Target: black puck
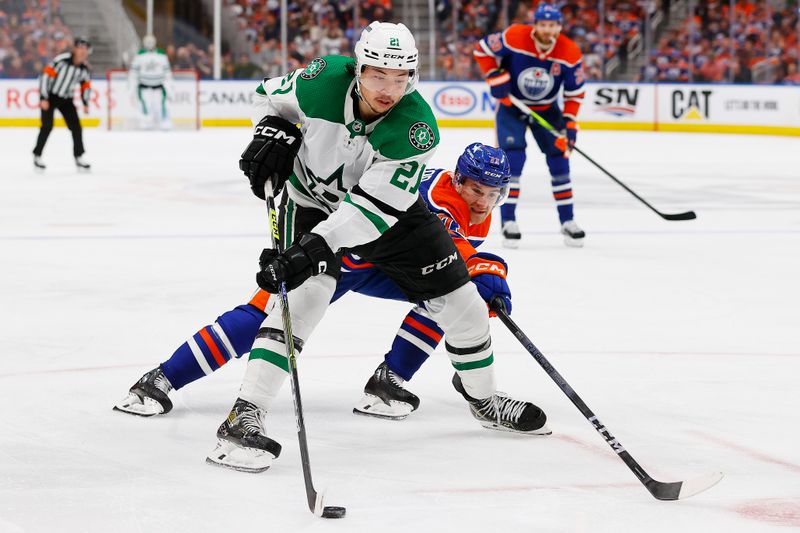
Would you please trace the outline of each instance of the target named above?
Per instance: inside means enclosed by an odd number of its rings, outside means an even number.
[[[321,516],[324,518],[330,518],[334,519],[343,518],[346,513],[346,507],[329,506],[325,506]]]

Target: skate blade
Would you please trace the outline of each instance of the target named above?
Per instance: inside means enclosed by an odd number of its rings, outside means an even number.
[[[481,426],[485,428],[497,431],[501,431],[524,435],[537,436],[547,436],[552,434],[552,431],[546,423],[540,428],[529,431],[519,431],[494,422],[484,421],[480,421]]]
[[[584,238],[577,239],[564,235],[564,244],[569,247],[580,248],[584,247]]]
[[[359,415],[390,420],[404,420],[413,410],[412,406],[406,402],[396,401],[390,401],[389,406],[381,399],[376,396],[369,394],[365,394],[361,401],[353,408],[353,413]]]
[[[362,411],[354,407],[352,412],[357,415],[374,418],[389,420],[393,420],[397,421],[406,419],[408,416],[407,414],[403,415],[394,415],[382,414],[377,412],[371,411]]]
[[[514,249],[518,249],[519,247],[519,243],[520,239],[513,239],[503,238],[502,244],[504,248]]]
[[[249,473],[260,473],[269,469],[275,456],[265,451],[252,448],[242,447],[230,442],[220,439],[214,451],[209,454],[206,459],[206,463],[215,466],[232,469],[237,471]]]
[[[139,397],[131,393],[131,394],[113,407],[113,410],[142,417],[150,417],[162,414],[164,412],[161,404],[151,398],[144,398],[143,402]]]

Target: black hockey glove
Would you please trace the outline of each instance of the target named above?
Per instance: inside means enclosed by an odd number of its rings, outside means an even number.
[[[293,165],[302,141],[302,134],[296,125],[278,116],[265,116],[256,127],[252,140],[241,156],[239,167],[249,179],[251,188],[254,194],[261,199],[265,201],[264,187],[268,178],[272,177],[273,195],[278,196],[286,180],[293,171]]]
[[[268,292],[274,294],[279,292],[280,282],[286,281],[288,291],[295,289],[309,278],[330,270],[336,268],[336,257],[324,239],[315,233],[303,233],[299,238],[297,242],[281,253],[273,249],[264,249],[259,260],[260,270],[256,277],[258,286]]]

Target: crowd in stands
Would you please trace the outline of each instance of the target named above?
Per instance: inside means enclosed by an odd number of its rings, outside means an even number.
[[[44,2],[37,0],[5,0],[0,3],[0,78],[26,78],[37,77],[43,68],[53,56],[68,49],[71,45],[73,36],[60,17],[60,5],[59,0]]]
[[[393,21],[393,8],[391,0],[289,0],[288,5],[289,15],[286,20],[288,69],[292,69],[306,64],[315,57],[334,54],[349,55],[360,34],[360,29],[367,26],[371,20]],[[238,31],[245,36],[248,50],[242,51],[237,55],[226,53],[223,58],[223,77],[271,77],[283,74],[281,38],[280,0],[223,0],[229,15],[234,17]],[[354,13],[358,1],[359,15],[358,24],[354,24]]]
[[[798,11],[794,0],[735,0],[732,27],[728,0],[698,1],[695,13],[675,29],[663,32],[641,69],[641,81],[666,81],[799,83]],[[300,67],[319,55],[350,54],[362,28],[374,20],[396,21],[392,0],[288,0],[286,55],[289,69]],[[643,35],[644,5],[668,15],[670,0],[604,0],[602,14],[597,0],[560,0],[565,33],[582,48],[587,79],[606,79],[608,64],[626,65],[629,45]],[[538,0],[507,0],[508,12],[502,13],[503,2],[496,0],[435,0],[436,26],[436,77],[448,80],[480,79],[480,72],[472,56],[474,43],[490,32],[502,30],[504,22],[531,22]],[[59,0],[4,0],[0,5],[0,77],[36,77],[49,59],[69,47],[72,36],[59,15]],[[223,0],[225,12],[235,26],[236,39],[225,39],[234,45],[222,49],[222,77],[229,79],[253,79],[278,76],[284,72],[281,39],[280,0]],[[174,68],[196,69],[203,78],[213,77],[213,47],[188,43],[180,46],[168,45],[164,48]],[[354,22],[356,7],[359,20]]]
[[[646,81],[684,82],[789,83],[800,84],[800,76],[797,69],[800,52],[798,41],[798,20],[797,5],[787,1],[781,8],[779,2],[764,0],[737,0],[734,6],[732,26],[729,2],[713,1],[700,2],[694,14],[685,21],[679,29],[662,36],[643,68],[640,79]]]
[[[509,12],[504,19],[500,10],[501,3],[494,0],[461,0],[458,5],[452,0],[438,0],[437,13],[440,30],[439,39],[441,44],[437,58],[440,75],[446,79],[480,79],[480,73],[471,55],[473,43],[489,33],[502,30],[505,19],[512,23],[531,23],[538,2],[509,1]],[[603,66],[615,56],[626,55],[628,42],[640,33],[643,14],[636,0],[606,0],[604,7],[605,16],[602,24],[597,0],[569,0],[560,2],[564,21],[563,32],[578,44],[584,55],[584,62],[587,79],[603,79]],[[460,15],[454,33],[452,12],[455,8]]]

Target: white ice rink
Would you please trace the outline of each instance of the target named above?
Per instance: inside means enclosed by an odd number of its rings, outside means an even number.
[[[420,410],[403,422],[373,420],[350,414],[366,380],[383,356],[408,305],[350,295],[333,305],[303,352],[299,366],[314,477],[318,488],[328,487],[328,504],[347,506],[347,518],[338,522],[315,518],[306,507],[288,383],[268,419],[268,431],[283,444],[283,454],[265,474],[250,475],[207,466],[203,460],[215,443],[215,431],[235,399],[245,363],[240,360],[174,394],[175,410],[162,418],[144,419],[112,412],[111,407],[140,375],[165,359],[189,334],[250,297],[260,249],[267,243],[265,210],[237,168],[237,158],[250,137],[247,129],[208,129],[199,133],[85,133],[92,174],[76,174],[67,130],[55,129],[45,151],[46,175],[33,174],[31,156],[36,129],[0,129],[0,532],[291,532],[300,531],[415,532],[764,532],[800,530],[800,187],[800,142],[797,138],[585,131],[579,137],[581,147],[662,211],[696,210],[697,221],[665,222],[576,155],[572,160],[577,220],[587,232],[586,248],[573,250],[562,245],[542,155],[530,148],[519,216],[525,239],[519,251],[502,250],[496,231],[484,246],[508,259],[514,306],[512,316],[639,463],[656,479],[673,482],[719,470],[727,476],[714,488],[685,501],[656,502],[499,320],[492,320],[499,389],[537,403],[547,412],[553,436],[532,438],[481,429],[449,382],[453,369],[440,349],[408,386],[422,398]],[[494,140],[491,130],[446,130],[434,163],[451,168],[466,143]]]

